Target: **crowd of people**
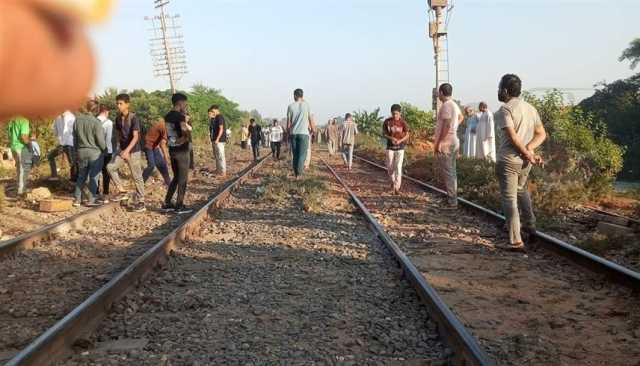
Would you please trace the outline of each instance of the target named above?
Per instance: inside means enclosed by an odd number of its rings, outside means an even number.
[[[58,144],[48,155],[52,181],[59,179],[56,159],[63,154],[70,166],[70,179],[75,182],[74,205],[97,206],[109,201],[129,200],[130,210],[137,212],[145,211],[145,184],[157,168],[168,191],[161,210],[180,214],[192,211],[184,205],[190,170],[194,168],[193,157],[192,123],[187,111],[188,97],[178,93],[172,96],[173,109],[162,118],[158,118],[143,137],[142,122],[131,109],[129,94],[121,94],[116,97],[117,115],[113,123],[109,118],[110,108],[91,100],[77,113],[66,111],[54,120],[53,128]],[[439,87],[439,102],[434,142],[435,163],[433,177],[446,192],[448,202],[441,208],[450,210],[458,208],[456,163],[459,156],[489,160],[495,162],[511,249],[522,249],[524,245],[521,233],[520,210],[523,216],[523,232],[529,234],[535,230],[535,218],[527,188],[527,179],[532,166],[541,163],[541,157],[534,152],[546,138],[546,133],[536,109],[520,98],[522,85],[517,75],[507,74],[500,80],[498,96],[503,105],[495,115],[490,112],[486,103],[480,103],[478,113],[468,106],[463,114],[453,97],[453,86],[447,83]],[[329,156],[340,152],[347,170],[351,171],[358,128],[349,112],[340,125],[335,118],[330,120],[323,132],[317,128],[309,105],[302,89],[295,89],[294,102],[287,107],[286,129],[276,119],[263,128],[254,118],[241,127],[240,144],[243,149],[251,147],[254,161],[260,159],[260,147],[270,147],[273,160],[280,160],[282,144],[289,145],[293,179],[300,179],[310,164],[312,142],[326,140]],[[390,192],[397,195],[401,191],[405,150],[411,135],[399,104],[391,106],[391,116],[382,123],[382,135],[386,141],[386,167],[390,182]],[[30,169],[39,160],[40,149],[25,117],[12,119],[8,128],[10,145],[16,163],[18,194],[24,194]],[[209,133],[217,174],[223,177],[227,174],[225,147],[231,133],[219,106],[213,104],[209,109]],[[136,190],[129,195],[118,172],[126,166]],[[462,150],[457,130],[464,122],[465,126]],[[502,136],[496,149],[496,125]],[[146,166],[143,170],[142,154],[146,157]],[[111,183],[117,192],[111,194]]]

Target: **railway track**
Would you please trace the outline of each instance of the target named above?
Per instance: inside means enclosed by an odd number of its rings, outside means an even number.
[[[210,177],[196,177],[191,184],[187,203],[199,209],[188,218],[151,211],[141,214],[128,213],[118,206],[102,211],[85,220],[85,225],[78,231],[70,231],[64,234],[49,234],[49,240],[2,263],[1,271],[5,280],[0,286],[0,321],[3,325],[1,332],[0,353],[5,359],[12,357],[6,365],[43,365],[50,364],[61,358],[76,342],[102,319],[109,308],[151,270],[166,261],[168,253],[186,237],[194,226],[207,215],[209,209],[228,196],[228,192],[261,164],[251,164],[226,183]],[[222,187],[211,198],[213,184]],[[160,198],[163,192],[152,192],[150,196]],[[42,237],[42,229],[33,234]],[[234,166],[242,162],[236,160]]]
[[[617,274],[611,273],[620,267],[563,243],[560,250],[566,257],[560,257],[546,250],[532,250],[525,256],[496,249],[495,220],[501,216],[469,202],[461,201],[462,205],[472,210],[445,211],[440,209],[444,199],[439,191],[416,180],[405,181],[402,196],[393,196],[387,189],[389,184],[379,165],[359,159],[351,173],[338,166],[335,171],[386,230],[390,237],[415,265],[491,358],[501,365],[568,365],[635,364],[640,362],[640,352],[637,347],[640,341],[640,319],[636,281],[637,273],[625,269]],[[538,238],[544,249],[560,243],[541,232]],[[585,272],[577,263],[592,269],[595,273]],[[466,351],[456,346],[457,354]]]
[[[173,364],[297,364],[340,365],[379,364],[445,364],[450,351],[440,341],[435,324],[409,284],[401,279],[400,272],[381,244],[353,211],[340,188],[326,171],[315,171],[310,181],[290,183],[290,179],[278,172],[289,171],[288,163],[270,163],[229,197],[212,218],[201,223],[198,236],[176,250],[167,270],[154,276],[125,299],[107,319],[91,341],[99,346],[77,352],[65,365],[131,364],[142,365]],[[310,208],[303,195],[315,195],[311,191],[320,181],[329,182],[327,190],[321,192],[323,203],[320,208]],[[120,339],[140,346],[135,349],[113,349],[112,345]]]

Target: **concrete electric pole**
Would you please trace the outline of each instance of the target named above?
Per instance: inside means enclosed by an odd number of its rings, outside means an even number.
[[[183,43],[183,36],[179,33],[180,27],[176,23],[179,15],[172,16],[165,13],[165,8],[169,3],[170,0],[154,0],[155,9],[159,9],[160,14],[152,17],[146,17],[145,20],[150,21],[152,25],[150,43],[150,52],[153,62],[153,71],[155,77],[168,77],[170,82],[172,93],[176,93],[177,87],[177,81],[181,79],[187,72],[186,59],[186,55]]]
[[[453,8],[453,0],[428,0],[429,10],[428,12],[429,16],[429,36],[433,41],[434,51],[435,77],[435,87],[432,92],[432,108],[437,114],[440,104],[438,97],[438,88],[444,83],[448,83],[450,79],[448,53],[448,25],[449,17]]]

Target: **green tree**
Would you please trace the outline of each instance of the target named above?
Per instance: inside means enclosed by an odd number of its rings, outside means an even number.
[[[620,62],[627,60],[631,62],[630,67],[631,69],[635,69],[640,62],[640,38],[637,38],[631,41],[629,46],[623,52],[619,59]]]
[[[353,117],[354,121],[357,125],[360,132],[372,135],[380,136],[382,133],[382,128],[383,116],[380,116],[380,108],[376,108],[373,112],[367,112],[366,110],[353,112]]]

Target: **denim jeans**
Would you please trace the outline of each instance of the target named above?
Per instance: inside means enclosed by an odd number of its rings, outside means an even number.
[[[98,188],[98,177],[101,172],[103,166],[104,156],[100,155],[94,159],[78,159],[78,177],[75,186],[75,198],[77,201],[81,201],[82,191],[88,178],[89,181],[89,191],[90,195],[88,198],[90,203],[94,203]]]
[[[292,135],[292,141],[293,163],[293,168],[295,176],[299,176],[303,175],[305,162],[310,145],[309,140],[309,135],[297,134]]]
[[[162,176],[167,187],[170,184],[171,180],[169,173],[167,164],[161,151],[158,147],[155,149],[144,149],[147,161],[147,166],[144,170],[142,174],[144,183],[153,173],[156,168],[158,169]]]
[[[58,175],[56,163],[56,158],[60,155],[65,155],[70,166],[70,180],[75,181],[77,177],[77,160],[74,146],[65,146],[59,145],[48,154],[48,159],[50,167],[52,177],[57,177]]]

